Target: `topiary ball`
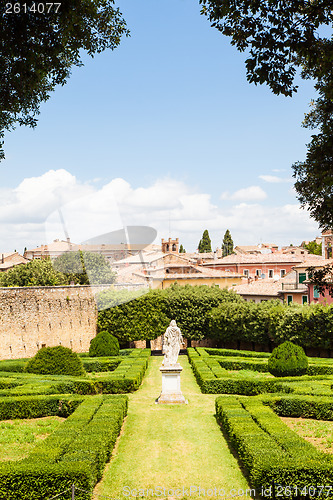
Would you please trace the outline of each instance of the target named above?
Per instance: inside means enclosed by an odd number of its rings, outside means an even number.
[[[91,340],[89,351],[89,356],[93,357],[114,356],[119,355],[119,344],[118,339],[109,333],[109,332],[105,330],[98,333],[96,337]]]
[[[294,344],[290,341],[286,341],[274,349],[268,360],[268,369],[271,374],[278,377],[297,376],[305,374],[307,372],[308,364],[308,360],[302,347]]]
[[[82,362],[78,355],[70,349],[59,345],[54,347],[44,347],[40,349],[34,357],[29,360],[25,368],[25,372],[40,374],[69,375],[80,376],[85,374]]]

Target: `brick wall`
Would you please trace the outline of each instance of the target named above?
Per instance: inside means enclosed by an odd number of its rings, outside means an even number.
[[[72,348],[75,352],[85,352],[89,350],[90,340],[96,335],[97,311],[93,295],[89,286],[66,286],[62,287],[16,287],[0,288],[0,359],[11,359],[33,356],[42,345],[49,346],[61,345]]]

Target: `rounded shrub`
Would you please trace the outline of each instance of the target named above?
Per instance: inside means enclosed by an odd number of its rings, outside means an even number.
[[[271,374],[278,377],[297,376],[305,374],[307,372],[308,364],[308,360],[302,347],[296,345],[289,341],[288,340],[274,349],[268,360],[268,369]]]
[[[70,349],[59,345],[55,347],[44,347],[40,349],[34,357],[29,360],[25,368],[25,372],[40,374],[71,375],[78,376],[85,375],[85,371],[81,360],[77,354]]]
[[[91,340],[89,351],[89,356],[93,357],[114,356],[119,355],[119,344],[118,339],[105,330],[103,330],[96,335],[96,337]]]

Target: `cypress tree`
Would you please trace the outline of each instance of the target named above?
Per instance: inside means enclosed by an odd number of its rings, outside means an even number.
[[[222,256],[224,257],[233,253],[233,241],[229,230],[227,229],[224,236],[222,246]]]
[[[209,236],[208,230],[205,230],[199,243],[198,248],[199,253],[211,252],[212,251],[211,246],[211,240]]]

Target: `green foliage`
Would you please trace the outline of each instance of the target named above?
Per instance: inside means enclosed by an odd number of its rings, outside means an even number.
[[[288,395],[284,396],[274,396],[265,402],[280,416],[287,417],[312,419],[321,420],[333,420],[333,405],[332,398],[328,398],[309,396],[301,396]]]
[[[150,291],[146,295],[135,293],[121,294],[125,297],[137,297],[137,299],[121,303],[112,307],[113,304],[117,304],[117,296],[110,292],[102,293],[97,301],[105,307],[110,304],[112,306],[99,312],[98,317],[98,326],[99,330],[105,330],[117,337],[120,340],[126,341],[135,340],[147,340],[154,339],[163,333],[167,327],[170,321],[163,311],[163,300],[159,291]]]
[[[115,280],[115,274],[112,270],[109,263],[103,255],[79,250],[78,252],[70,251],[63,254],[55,259],[53,263],[55,270],[61,272],[66,276],[69,283],[72,282],[83,285],[92,284],[112,284]]]
[[[227,397],[216,398],[216,414],[219,421],[221,423],[249,476],[251,486],[258,491],[271,491],[272,483],[284,486],[282,492],[274,491],[282,498],[290,498],[296,486],[299,492],[304,488],[309,489],[309,484],[318,491],[321,485],[332,485],[332,479],[333,463],[327,455],[321,452],[290,429],[281,420],[271,409],[256,398],[245,398]]]
[[[91,491],[96,483],[100,479],[106,463],[109,459],[127,411],[127,396],[92,396],[85,399],[69,417],[53,433],[36,445],[30,455],[25,459],[13,464],[5,463],[0,464],[0,496],[11,500],[22,498],[41,500],[47,497],[59,495],[66,490],[70,490],[73,483],[77,487],[87,491],[84,495],[78,494],[82,500],[88,500]]]
[[[222,367],[219,361],[207,355],[203,356],[197,352],[192,348],[187,348],[188,356],[197,381],[203,393],[218,394],[230,394],[255,395],[264,393],[285,392],[292,392],[292,389],[286,384],[281,383],[282,380],[262,378],[255,377],[253,372],[249,377],[240,376],[232,377],[228,371]]]
[[[179,253],[186,253],[186,251],[182,244],[181,244],[179,249]]]
[[[227,229],[224,235],[222,246],[222,257],[224,257],[233,253],[233,250],[234,244],[229,230]]]
[[[266,344],[270,341],[276,339],[276,330],[279,323],[285,312],[286,307],[279,301],[268,301],[261,303],[248,302],[242,300],[235,302],[225,302],[218,307],[212,310],[207,314],[207,318],[209,325],[209,336],[217,339],[223,342],[232,340],[241,341],[248,341]]]
[[[308,267],[306,270],[309,274],[309,281],[312,285],[316,287],[319,293],[320,294],[324,295],[327,290],[329,294],[333,298],[333,266],[330,264],[326,264],[326,265],[318,269],[312,266]]]
[[[117,357],[95,358],[84,357],[82,360],[83,366],[86,372],[103,372],[110,371],[110,372],[114,371],[121,362],[123,358],[119,356]]]
[[[209,236],[208,230],[204,230],[201,240],[199,242],[198,249],[199,253],[211,252],[212,251],[211,244],[211,240]]]
[[[316,244],[316,240],[312,240],[314,241],[310,241],[308,244],[304,244],[304,248],[308,250],[310,254],[321,255],[322,255],[322,243],[318,244],[317,242]]]
[[[310,79],[314,81],[318,98],[311,102],[311,108],[303,123],[305,127],[318,130],[318,134],[312,135],[305,161],[296,163],[292,166],[296,180],[295,188],[302,206],[308,209],[311,215],[322,228],[333,228],[332,174],[333,128],[333,99],[332,54],[333,43],[330,30],[333,20],[333,14],[331,0],[324,0],[320,2],[306,1],[293,1],[279,2],[250,0],[235,2],[222,2],[218,0],[200,0],[202,7],[201,13],[207,16],[212,26],[216,28],[223,34],[231,37],[231,43],[241,52],[246,50],[248,54],[246,61],[247,78],[250,83],[261,84],[266,83],[274,93],[290,96],[297,90],[294,80],[299,67],[302,79]]]
[[[114,0],[72,0],[68,2],[61,2],[58,10],[55,3],[47,13],[25,11],[22,2],[19,12],[6,14],[7,5],[1,2],[0,11],[0,38],[7,41],[0,48],[0,64],[2,76],[0,84],[0,141],[4,134],[4,130],[12,130],[17,124],[35,127],[40,104],[48,99],[50,94],[58,84],[64,85],[70,75],[72,66],[83,66],[81,56],[85,52],[92,56],[106,49],[115,49],[119,44],[122,35],[128,35],[125,22],[118,9],[114,8]],[[0,142],[0,159],[4,158],[1,140]],[[26,2],[27,9],[31,6],[32,2]]]
[[[266,83],[274,93],[289,96],[298,89],[294,84],[297,67],[301,67],[303,71],[303,78],[307,77],[306,70],[319,71],[329,74],[330,52],[331,48],[330,39],[326,38],[324,29],[320,33],[317,29],[323,25],[331,26],[333,19],[330,0],[325,0],[319,3],[303,1],[299,2],[278,2],[262,1],[258,3],[254,0],[247,1],[243,0],[236,3],[216,0],[199,0],[202,7],[201,13],[207,16],[212,26],[216,28],[223,34],[231,37],[231,43],[241,52],[248,50],[248,57],[246,61],[247,77],[248,81],[258,84]]]
[[[286,306],[284,313],[276,327],[276,343],[281,343],[287,340],[298,344],[304,347],[319,347],[329,349],[333,347],[333,309],[332,305],[312,304],[308,306]]]
[[[268,361],[268,369],[271,374],[278,377],[297,376],[305,374],[307,372],[308,364],[308,360],[302,347],[296,345],[291,342],[287,341],[274,349]]]
[[[36,259],[28,263],[16,266],[9,270],[0,274],[0,286],[5,287],[19,286],[23,287],[30,286],[50,286],[65,285],[69,284],[68,279],[64,274],[54,269],[54,268],[50,259]]]
[[[96,335],[96,337],[91,340],[90,345],[89,352],[89,356],[94,357],[113,356],[117,356],[119,353],[119,343],[117,339],[107,331],[103,330]]]
[[[44,396],[37,395],[39,396],[20,396],[0,398],[0,420],[6,420],[32,418],[39,418],[52,415],[67,417],[75,410],[82,401],[82,399],[77,396]]]
[[[80,376],[85,374],[81,360],[77,354],[71,351],[71,349],[61,346],[57,346],[55,347],[45,347],[40,349],[34,357],[30,359],[25,368],[25,371],[30,373],[62,375],[69,375]]]

